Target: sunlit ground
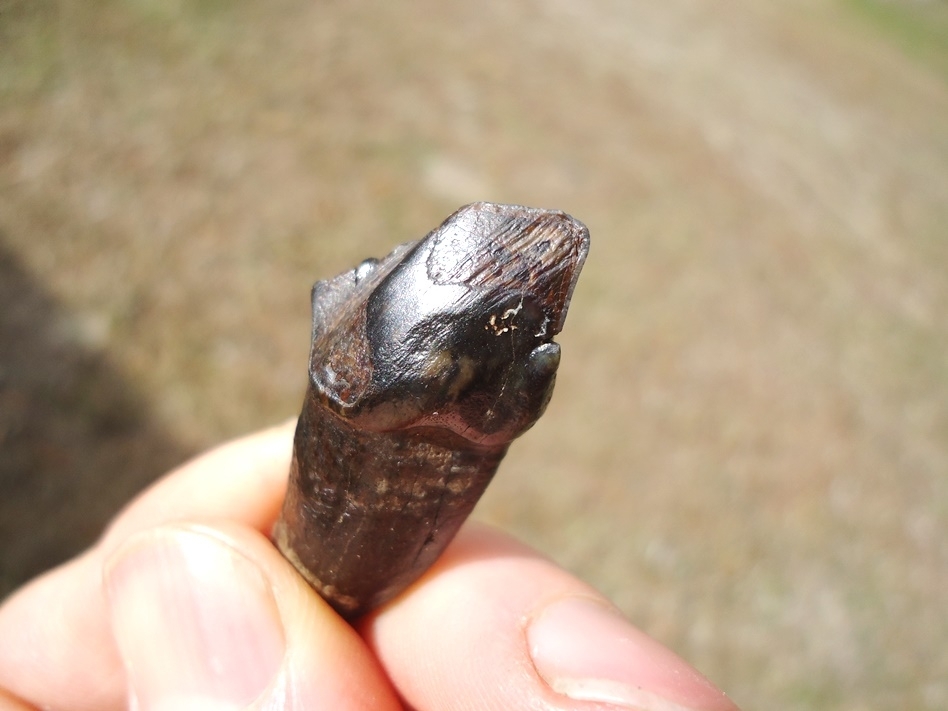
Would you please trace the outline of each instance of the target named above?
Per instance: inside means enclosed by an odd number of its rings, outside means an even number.
[[[565,329],[557,392],[546,417],[514,447],[478,513],[525,538],[608,593],[640,625],[694,663],[747,709],[945,709],[948,705],[948,46],[945,3],[832,0],[688,2],[376,2],[117,0],[81,3],[0,0],[0,357],[0,527],[4,588],[93,537],[105,516],[149,477],[200,447],[293,415],[301,402],[306,372],[309,284],[426,233],[462,203],[483,199],[565,209],[589,224],[594,244]]]

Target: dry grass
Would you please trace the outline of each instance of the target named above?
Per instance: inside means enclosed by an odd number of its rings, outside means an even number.
[[[641,625],[697,664],[748,709],[939,709],[948,706],[948,298],[948,94],[940,50],[904,51],[905,31],[846,10],[873,3],[665,2],[415,3],[415,11],[387,2],[104,2],[0,2],[0,233],[27,273],[64,311],[76,349],[104,354],[159,425],[142,431],[187,451],[287,416],[299,406],[305,374],[309,283],[424,233],[459,204],[478,199],[561,207],[588,223],[594,244],[562,341],[565,361],[549,414],[512,452],[479,514],[515,531],[608,592]]]

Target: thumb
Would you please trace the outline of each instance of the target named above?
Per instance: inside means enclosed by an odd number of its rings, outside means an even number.
[[[215,526],[179,524],[162,526],[133,535],[112,554],[105,569],[110,624],[127,674],[131,707],[142,711],[206,709],[217,711],[250,708],[286,709],[322,707],[344,709],[397,709],[398,705],[375,660],[355,632],[301,581],[265,538],[254,530],[229,523]]]

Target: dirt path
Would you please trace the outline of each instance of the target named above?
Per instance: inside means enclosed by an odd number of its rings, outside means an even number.
[[[46,398],[30,365],[52,357],[32,340],[2,362],[0,443],[11,452],[36,453],[38,445],[14,426],[24,400],[83,421],[111,403],[142,409],[140,451],[185,451],[292,414],[303,394],[310,282],[426,232],[460,203],[481,199],[563,207],[588,223],[593,235],[592,253],[563,336],[564,365],[548,416],[514,450],[483,504],[480,516],[514,530],[604,589],[640,624],[708,673],[748,709],[943,708],[948,705],[948,358],[948,87],[939,71],[907,55],[844,8],[831,2],[553,0],[542,3],[418,3],[414,15],[382,2],[166,3],[0,3],[0,206],[0,237],[35,297],[37,332],[52,333],[117,382],[106,397]],[[69,461],[107,440],[93,426],[84,439],[51,431],[48,443],[68,442]],[[0,472],[5,495],[27,497],[12,465]],[[77,475],[93,498],[104,485],[93,468]],[[53,492],[62,473],[53,462],[37,475]],[[17,531],[4,531],[3,547],[16,550]]]

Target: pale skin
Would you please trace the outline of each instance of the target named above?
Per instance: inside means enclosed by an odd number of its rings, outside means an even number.
[[[478,524],[467,524],[434,567],[394,601],[350,627],[307,586],[267,538],[284,497],[294,422],[225,444],[185,464],[151,486],[119,514],[92,549],[20,589],[0,607],[0,710],[55,709],[61,711],[275,709],[473,711],[650,709],[656,711],[737,709],[723,693],[668,649],[633,627],[596,591],[540,555],[502,533]]]

